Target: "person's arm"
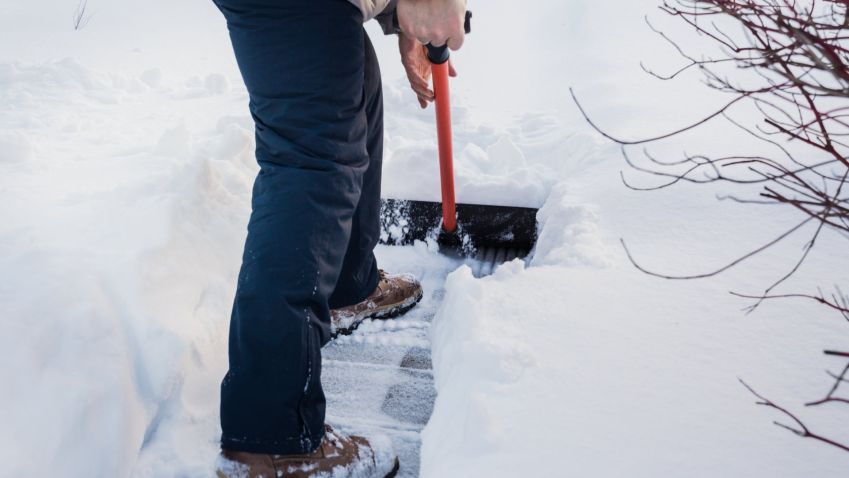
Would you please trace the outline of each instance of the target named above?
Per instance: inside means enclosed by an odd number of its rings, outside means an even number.
[[[427,57],[426,44],[430,43],[437,46],[448,44],[449,48],[456,50],[462,46],[465,34],[464,28],[466,11],[466,0],[391,0],[390,4],[376,18],[385,34],[398,34],[401,59],[411,86],[422,108],[426,108],[429,103],[434,101],[434,93],[430,87],[431,65]],[[458,76],[449,59],[449,76]]]
[[[420,41],[402,32],[398,34],[399,42],[399,49],[403,66],[404,66],[411,88],[415,93],[422,108],[426,108],[429,102],[433,102],[435,98],[433,90],[430,87],[430,79],[432,71],[430,61],[427,56],[427,48]],[[449,75],[453,77],[458,76],[449,58]]]

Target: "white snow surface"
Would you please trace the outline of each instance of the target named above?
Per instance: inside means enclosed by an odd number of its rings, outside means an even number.
[[[801,219],[788,212],[716,201],[716,188],[682,187],[647,194],[627,190],[618,175],[626,167],[618,150],[592,132],[577,114],[566,89],[571,85],[600,122],[627,138],[664,131],[701,116],[723,100],[690,76],[675,84],[659,83],[640,71],[639,61],[670,70],[680,65],[672,50],[642,23],[644,13],[676,34],[686,34],[654,11],[657,1],[539,0],[529,9],[504,0],[474,3],[476,29],[454,61],[461,75],[454,82],[457,185],[460,201],[539,207],[540,238],[532,259],[505,264],[491,277],[476,280],[465,265],[451,274],[431,333],[437,401],[423,436],[422,477],[591,476],[606,477],[711,476],[845,477],[848,455],[772,425],[782,415],[757,406],[738,378],[800,415],[816,431],[849,442],[849,418],[839,407],[805,408],[802,403],[823,397],[832,383],[824,371],[842,366],[821,355],[824,348],[845,348],[848,327],[839,317],[816,304],[798,301],[768,302],[748,316],[740,310],[751,303],[727,292],[757,293],[785,272],[807,238],[803,233],[723,276],[708,280],[673,282],[649,277],[632,268],[618,240],[624,237],[638,261],[669,274],[700,273],[731,261]],[[91,20],[81,31],[72,31],[73,1],[0,2],[0,350],[2,355],[0,411],[0,476],[135,477],[209,477],[215,461],[218,437],[218,384],[226,369],[227,328],[255,172],[252,124],[222,18],[210,1],[90,1]],[[383,186],[386,197],[437,199],[438,183],[432,110],[420,111],[401,76],[394,41],[368,25],[382,61],[387,120],[387,151]],[[802,271],[781,290],[811,292],[845,278],[849,254],[844,238],[826,234]],[[705,147],[755,146],[716,123],[667,147],[673,153]],[[433,247],[378,248],[378,258],[387,270],[416,259],[423,266],[446,267]],[[651,178],[627,172],[628,178],[650,184]]]

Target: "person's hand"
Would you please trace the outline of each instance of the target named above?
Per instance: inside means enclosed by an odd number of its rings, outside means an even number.
[[[426,108],[429,102],[434,101],[434,92],[430,88],[431,64],[427,56],[427,50],[425,46],[416,39],[401,32],[399,35],[399,47],[402,63],[404,67],[412,89],[415,93],[422,108]],[[455,70],[449,59],[449,75],[453,77],[458,76]]]
[[[398,20],[400,29],[409,37],[419,41],[422,45],[430,44],[437,46],[447,45],[452,50],[459,50],[463,45],[465,33],[464,29],[466,6],[466,0],[399,0],[397,7]]]

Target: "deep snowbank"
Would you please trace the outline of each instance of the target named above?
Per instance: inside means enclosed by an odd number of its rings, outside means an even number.
[[[164,417],[175,409],[189,421],[195,412],[211,417],[218,404],[214,389],[223,365],[227,307],[235,274],[253,171],[253,141],[249,117],[228,117],[219,105],[224,94],[217,81],[190,81],[184,84],[151,83],[151,75],[101,74],[70,59],[40,64],[5,63],[0,66],[4,132],[15,147],[3,149],[2,254],[0,261],[0,298],[4,312],[0,345],[11,368],[4,368],[0,379],[14,391],[3,405],[2,460],[11,476],[37,475],[45,469],[62,470],[63,476],[129,476],[143,448],[154,438]],[[171,452],[183,455],[214,454],[215,422],[204,443],[175,443]],[[210,106],[218,113],[206,121],[202,111]],[[182,107],[199,110],[189,121]],[[172,115],[174,104],[180,105],[180,114]],[[167,468],[151,476],[168,476]],[[203,390],[191,388],[201,381]]]
[[[421,470],[424,477],[561,476],[657,477],[770,476],[774,477],[843,476],[846,461],[841,452],[797,437],[773,425],[770,420],[783,418],[755,406],[753,397],[738,384],[738,376],[801,413],[818,431],[844,437],[848,420],[823,411],[806,412],[800,404],[828,387],[819,348],[832,344],[843,323],[807,323],[807,317],[823,317],[816,305],[767,306],[756,318],[742,319],[738,306],[711,283],[672,284],[647,278],[623,265],[608,268],[556,266],[525,267],[518,261],[501,267],[493,277],[476,280],[465,267],[451,274],[445,288],[448,292],[433,328],[434,367],[438,395],[434,413],[424,433]]]
[[[618,239],[625,238],[638,261],[660,272],[685,275],[712,270],[771,240],[799,219],[786,211],[716,201],[716,197],[741,190],[686,186],[653,193],[629,191],[620,183],[618,151],[580,135],[570,138],[571,149],[539,148],[532,156],[537,165],[558,178],[538,215],[540,230],[538,244],[528,264],[518,260],[500,267],[493,276],[477,280],[466,267],[453,272],[446,284],[447,295],[432,328],[435,379],[438,393],[434,414],[423,434],[422,477],[560,476],[707,476],[842,477],[847,462],[843,452],[810,440],[804,440],[771,423],[786,417],[755,405],[755,399],[737,380],[742,377],[759,391],[794,411],[819,432],[845,441],[849,418],[831,409],[808,409],[802,404],[821,397],[833,383],[822,369],[841,366],[824,358],[821,350],[845,343],[846,326],[839,316],[810,301],[767,302],[749,317],[740,310],[752,303],[727,292],[757,293],[791,269],[813,227],[718,278],[701,281],[667,281],[642,274],[630,264]],[[784,289],[813,291],[825,281],[839,278],[840,265],[849,263],[844,237],[828,232],[818,240],[818,248]],[[629,173],[640,184],[651,184],[651,178]]]
[[[710,477],[715,476],[842,477],[847,461],[842,451],[802,439],[771,423],[786,417],[755,405],[755,398],[737,382],[739,378],[795,412],[820,433],[845,440],[849,418],[831,409],[808,409],[802,404],[821,397],[833,383],[823,370],[841,365],[823,358],[822,350],[844,344],[846,322],[813,302],[767,302],[749,317],[740,310],[752,302],[729,295],[729,291],[756,293],[789,271],[813,229],[809,229],[724,275],[705,281],[665,281],[638,272],[629,262],[618,239],[624,238],[639,261],[653,270],[677,275],[711,271],[774,238],[799,219],[785,212],[715,200],[730,189],[683,187],[649,194],[626,190],[620,182],[618,152],[596,141],[576,136],[567,150],[541,147],[531,156],[538,166],[560,179],[550,190],[539,214],[540,238],[529,265],[518,261],[503,266],[491,277],[476,280],[465,267],[448,276],[446,298],[435,320],[432,333],[437,400],[433,416],[423,434],[422,467],[423,477],[558,476]],[[829,232],[819,239],[818,248],[784,289],[813,291],[825,281],[839,278],[840,265],[849,263],[844,237]],[[650,178],[629,173],[631,178],[651,184]]]

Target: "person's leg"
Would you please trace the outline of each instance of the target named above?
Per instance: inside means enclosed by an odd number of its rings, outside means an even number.
[[[227,20],[234,49],[250,98],[250,109],[256,123],[257,159],[261,168],[254,187],[253,206],[231,321],[229,355],[231,366],[221,385],[222,449],[252,453],[293,454],[312,452],[320,444],[324,431],[324,395],[320,384],[321,361],[320,348],[330,337],[328,299],[336,287],[369,159],[367,152],[368,121],[364,96],[364,35],[361,12],[345,0],[215,0]]]
[[[364,38],[365,58],[364,83],[366,104],[365,108],[368,125],[367,140],[367,149],[370,159],[368,168],[364,176],[361,197],[353,217],[351,237],[349,241],[343,265],[335,290],[329,301],[330,307],[336,309],[361,302],[374,291],[380,278],[373,251],[378,241],[380,233],[380,195],[383,149],[383,105],[381,75],[377,56],[367,34]]]

